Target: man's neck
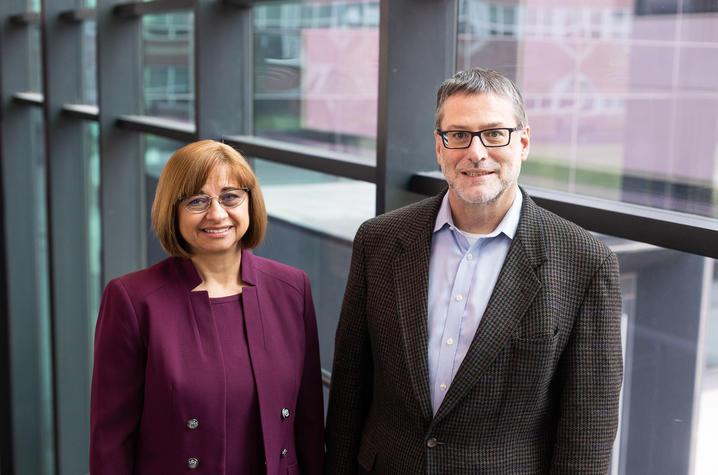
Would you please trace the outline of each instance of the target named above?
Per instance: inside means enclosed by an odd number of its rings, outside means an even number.
[[[488,234],[495,230],[511,207],[516,196],[519,191],[517,185],[504,191],[497,199],[490,203],[480,204],[474,204],[464,201],[449,190],[449,194],[448,198],[454,224],[461,230],[473,234]]]

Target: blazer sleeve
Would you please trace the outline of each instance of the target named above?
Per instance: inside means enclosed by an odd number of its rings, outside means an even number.
[[[306,345],[302,377],[297,402],[295,426],[294,426],[298,460],[301,472],[308,475],[314,475],[321,474],[324,460],[324,425],[323,394],[321,376],[321,366],[319,352],[318,334],[315,311],[308,276],[303,272],[304,302],[303,314]]]
[[[559,363],[559,370],[565,377],[560,402],[560,411],[557,434],[553,452],[551,474],[606,474],[611,457],[613,442],[617,431],[619,398],[623,372],[621,334],[621,299],[617,257],[611,252],[596,272],[587,290],[575,321],[572,333]]]
[[[327,462],[325,468],[325,474],[340,475],[357,473],[358,467],[357,461],[363,429],[371,402],[373,368],[369,336],[366,317],[366,284],[363,225],[358,231],[354,241],[350,270],[335,341],[335,347],[327,421]]]
[[[115,279],[108,284],[103,294],[95,333],[94,362],[91,389],[91,417],[90,470],[91,474],[114,475],[131,475],[134,469],[135,448],[143,401],[144,375],[146,348],[143,342],[137,315],[126,289],[120,280]]]

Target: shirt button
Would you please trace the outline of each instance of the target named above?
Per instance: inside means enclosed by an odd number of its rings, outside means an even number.
[[[471,260],[473,259],[473,255],[471,254],[467,254],[466,258],[468,259],[466,260]]]
[[[458,301],[462,301],[464,297],[462,294],[457,294],[455,298],[457,302]]]
[[[426,444],[428,448],[434,448],[438,446],[438,440],[435,438],[431,438],[427,440]]]
[[[447,389],[447,385],[443,383],[442,382],[439,387],[441,391],[445,391]]]
[[[287,408],[283,408],[281,412],[281,415],[282,419],[288,419],[290,415],[290,410]]]
[[[453,345],[454,341],[453,338],[448,338],[446,342],[448,346],[449,345]]]
[[[197,468],[199,464],[199,460],[196,458],[192,457],[187,460],[187,466],[188,468],[193,470]]]
[[[199,424],[199,422],[196,418],[192,418],[192,419],[187,420],[186,425],[189,429],[193,430],[197,428]]]
[[[280,457],[283,458],[285,458],[288,454],[288,450],[287,448],[283,448],[280,453]]]

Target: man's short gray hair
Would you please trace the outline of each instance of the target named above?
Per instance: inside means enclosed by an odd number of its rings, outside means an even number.
[[[469,70],[457,72],[454,76],[444,81],[437,92],[437,100],[435,116],[435,126],[439,130],[442,118],[442,106],[449,97],[455,94],[475,94],[490,93],[507,99],[513,103],[518,127],[524,127],[528,124],[521,94],[514,82],[510,79],[498,72],[491,69],[475,68]]]

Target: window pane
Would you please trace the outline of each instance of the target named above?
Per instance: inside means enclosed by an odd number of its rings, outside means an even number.
[[[532,131],[532,151],[522,173],[523,183],[718,218],[718,37],[714,34],[718,25],[715,2],[605,2],[594,0],[583,2],[533,2],[508,5],[478,0],[460,0],[458,32],[458,69],[479,66],[497,69],[516,80],[523,94]]]
[[[94,335],[95,322],[99,311],[99,306],[102,290],[101,259],[101,220],[100,197],[100,166],[99,143],[99,125],[95,122],[86,122],[84,126],[84,146],[85,163],[89,184],[86,194],[89,206],[89,213],[87,227],[88,236],[89,274],[89,295],[90,299],[89,308],[91,335]]]
[[[17,473],[29,473],[47,475],[54,473],[54,450],[51,359],[48,243],[48,224],[47,220],[43,117],[41,109],[31,108],[27,123],[30,128],[27,155],[28,160],[22,164],[6,165],[13,182],[5,182],[6,204],[6,229],[13,229],[13,212],[7,208],[22,209],[23,220],[19,223],[19,229],[31,232],[21,237],[22,244],[8,234],[8,245],[16,252],[8,256],[8,271],[14,274],[14,278],[9,278],[10,344],[12,411],[12,429],[15,469]]]
[[[145,191],[146,201],[145,205],[146,215],[146,225],[147,233],[146,242],[147,264],[151,265],[167,257],[159,242],[152,231],[151,218],[151,209],[158,180],[164,166],[176,149],[185,145],[185,143],[150,135],[144,135],[143,141],[145,168]]]
[[[261,136],[358,154],[372,161],[375,156],[378,79],[378,35],[379,1],[354,0],[338,2],[316,2],[302,3],[276,2],[256,5],[253,12],[255,60],[254,71],[254,133]]]
[[[260,181],[265,199],[268,213],[275,218],[283,220],[291,224],[351,241],[359,226],[362,222],[374,216],[375,208],[375,184],[353,180],[275,163],[264,160],[257,159],[252,161],[253,167]]]
[[[85,21],[82,25],[81,62],[82,66],[81,77],[81,88],[80,99],[82,103],[89,104],[97,104],[97,89],[96,78],[97,74],[96,65],[96,21]]]
[[[310,278],[318,322],[321,360],[323,369],[331,371],[334,346],[334,338],[350,263],[352,241],[360,223],[374,216],[375,204],[375,185],[255,159],[252,164],[261,184],[270,220],[266,240],[256,252],[260,255],[274,259],[305,270]]]
[[[147,15],[143,16],[143,87],[144,95],[143,114],[176,119],[190,122],[194,120],[194,53],[193,30],[194,16],[193,12],[180,12],[167,14]]]
[[[714,448],[718,427],[718,278],[715,260],[649,245],[603,236],[602,239],[619,255],[623,300],[622,330],[625,365],[618,436],[615,443],[611,474],[658,473],[688,473],[692,455],[695,451],[696,474],[714,474],[718,463]]]
[[[41,43],[40,24],[30,24],[27,30],[29,37],[29,56],[28,60],[29,76],[29,91],[38,92],[43,92],[42,77],[42,59],[41,54],[42,48]]]

